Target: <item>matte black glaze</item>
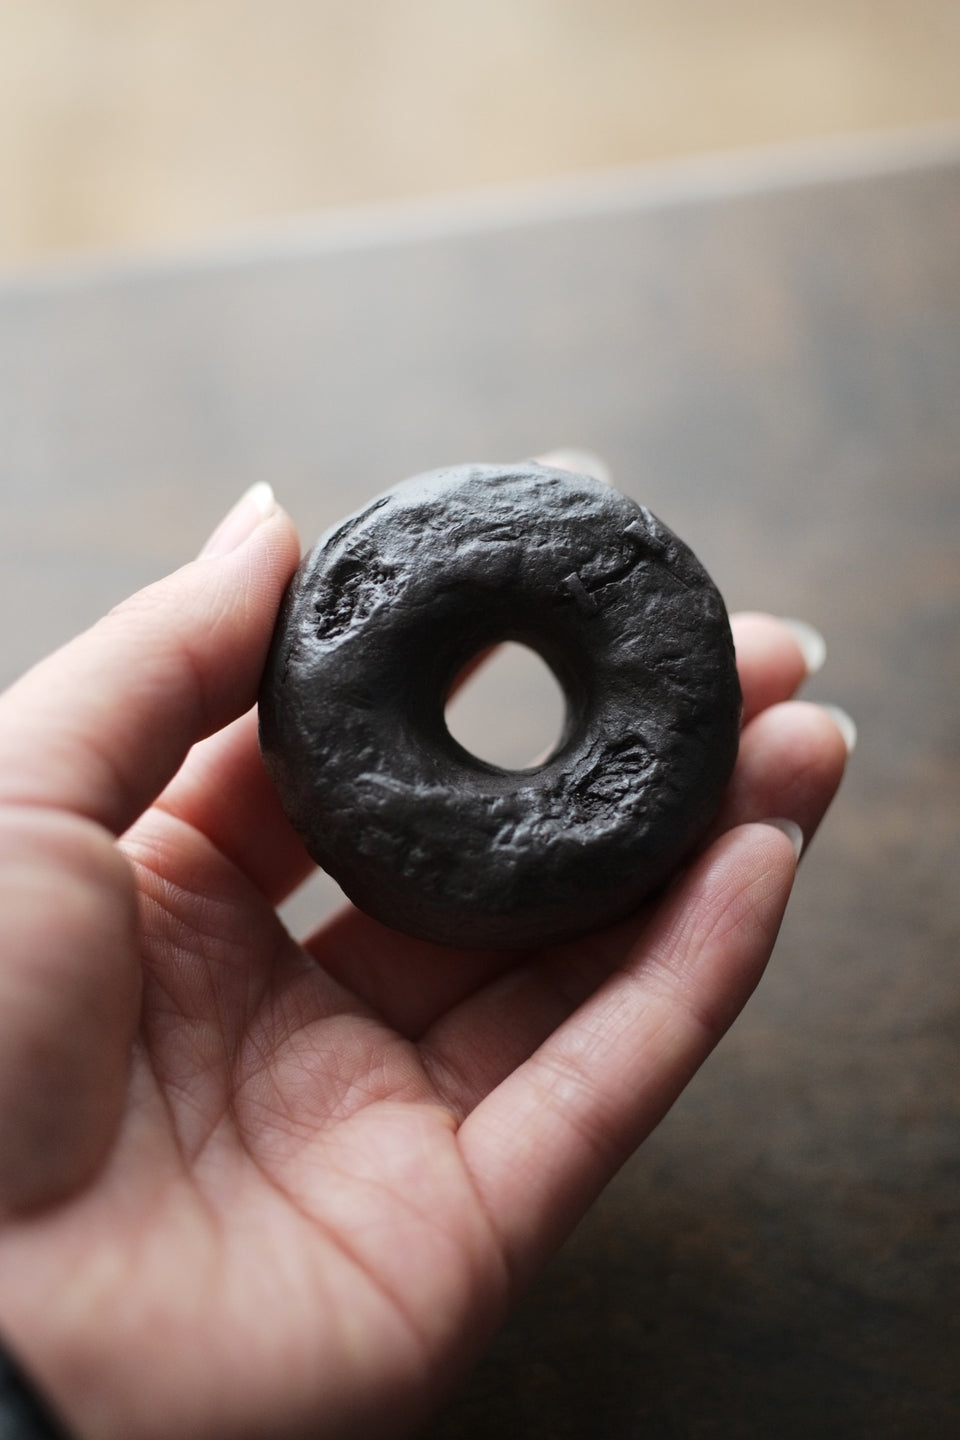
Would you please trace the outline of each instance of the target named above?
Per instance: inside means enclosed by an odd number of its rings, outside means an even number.
[[[645,508],[593,478],[528,463],[514,467],[462,466],[417,477],[378,497],[326,535],[306,557],[287,593],[259,697],[261,747],[286,810],[313,855],[358,906],[390,926],[442,943],[510,948],[573,937],[625,915],[668,877],[716,813],[737,753],[741,700],[727,615],[718,591],[692,552]],[[446,698],[461,668],[486,647],[505,639],[527,644],[552,667],[567,697],[567,720],[560,744],[544,765],[521,772],[501,770],[470,755],[450,735],[443,720]]]

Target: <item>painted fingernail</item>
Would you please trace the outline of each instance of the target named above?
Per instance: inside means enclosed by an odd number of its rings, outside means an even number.
[[[277,507],[272,487],[264,480],[253,485],[232,508],[216,528],[200,552],[200,558],[213,558],[223,556],[238,548]]]
[[[857,727],[854,721],[847,712],[838,706],[830,704],[823,704],[822,708],[830,715],[843,737],[848,754],[852,753],[856,747],[858,735]]]
[[[803,850],[804,838],[802,830],[798,823],[789,818],[768,818],[763,823],[779,830],[791,841],[795,855],[798,861]]]
[[[539,463],[575,473],[585,474],[606,484],[611,484],[611,469],[602,458],[589,450],[575,447],[564,447],[536,457]]]
[[[807,622],[793,618],[784,618],[783,622],[791,631],[803,655],[808,676],[812,676],[821,670],[826,658],[826,643],[821,633]]]

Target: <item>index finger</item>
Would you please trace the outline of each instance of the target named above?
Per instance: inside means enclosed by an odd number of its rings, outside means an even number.
[[[38,665],[0,697],[0,802],[61,808],[100,822],[115,834],[121,834],[163,789],[195,741],[222,727],[253,704],[282,593],[300,557],[292,521],[277,507],[268,486],[257,486],[236,505],[200,558],[130,598],[81,636]]]

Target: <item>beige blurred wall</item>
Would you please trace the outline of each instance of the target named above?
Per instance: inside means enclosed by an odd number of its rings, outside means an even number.
[[[0,264],[7,270],[68,252],[180,246],[328,205],[427,194],[672,156],[868,130],[960,120],[960,0],[0,0]]]

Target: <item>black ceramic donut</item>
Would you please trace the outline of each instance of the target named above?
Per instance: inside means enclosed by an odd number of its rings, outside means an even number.
[[[303,562],[285,598],[260,692],[261,749],[284,806],[312,855],[359,907],[390,926],[426,939],[467,946],[522,947],[574,937],[627,914],[668,878],[714,817],[737,754],[741,700],[729,624],[720,594],[692,552],[645,508],[593,478],[532,464],[508,467],[464,466],[419,476],[378,497],[323,537]],[[505,771],[472,756],[451,737],[444,722],[445,701],[460,670],[486,647],[508,639],[530,646],[551,666],[567,698],[566,728],[554,753],[534,770]]]

